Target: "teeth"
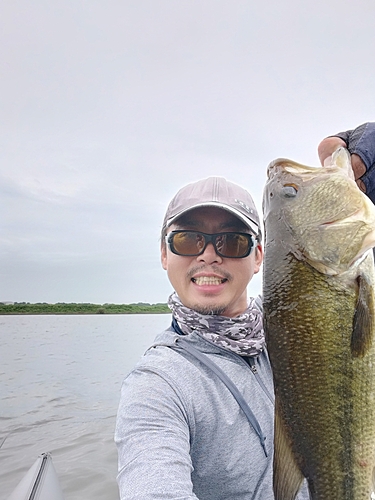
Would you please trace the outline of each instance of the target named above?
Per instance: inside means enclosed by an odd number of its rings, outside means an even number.
[[[195,283],[198,285],[218,285],[224,282],[226,280],[215,277],[196,277],[198,278],[193,278],[194,283]]]

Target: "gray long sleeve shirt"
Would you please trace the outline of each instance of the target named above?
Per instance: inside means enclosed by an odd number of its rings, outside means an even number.
[[[271,369],[265,352],[258,357],[255,365],[258,373],[256,377],[245,360],[236,354],[214,345],[195,334],[184,337],[188,342],[215,362],[235,384],[251,408],[266,438],[267,458],[254,430],[249,423],[237,402],[222,381],[188,353],[181,354],[170,348],[178,336],[171,328],[156,337],[155,346],[148,350],[134,369],[126,378],[123,384],[117,419],[115,439],[118,447],[119,463],[118,483],[122,500],[186,500],[190,499],[209,500],[269,500],[273,499],[272,486],[273,435],[273,405],[257,376],[273,394]],[[306,492],[298,498],[308,498]]]

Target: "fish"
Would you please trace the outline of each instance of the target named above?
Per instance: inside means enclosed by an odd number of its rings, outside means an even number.
[[[375,207],[355,182],[347,149],[340,148],[333,154],[331,164],[323,167],[309,167],[287,159],[278,159],[269,164],[263,198],[263,215],[265,236],[263,274],[263,302],[266,343],[273,372],[275,396],[275,423],[273,469],[273,487],[276,500],[294,500],[305,478],[311,500],[370,500],[374,497],[375,435],[375,311],[374,287],[375,281],[373,249],[375,245]]]

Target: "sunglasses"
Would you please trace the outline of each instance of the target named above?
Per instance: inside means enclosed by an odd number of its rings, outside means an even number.
[[[182,256],[199,256],[204,252],[208,244],[212,243],[217,254],[222,257],[229,258],[243,258],[248,256],[256,245],[256,241],[254,236],[246,233],[238,232],[227,232],[210,234],[189,230],[176,230],[168,234],[166,238],[172,253]]]

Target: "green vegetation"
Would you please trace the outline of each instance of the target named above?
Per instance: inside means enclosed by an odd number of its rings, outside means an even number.
[[[42,303],[30,303],[26,302],[14,303],[0,303],[0,315],[19,314],[25,314],[29,315],[38,314],[44,315],[51,314],[70,314],[68,315],[77,314],[162,314],[171,313],[167,305],[163,303],[151,304],[146,303],[126,304],[102,304],[102,305],[86,303],[58,303],[54,304]]]

